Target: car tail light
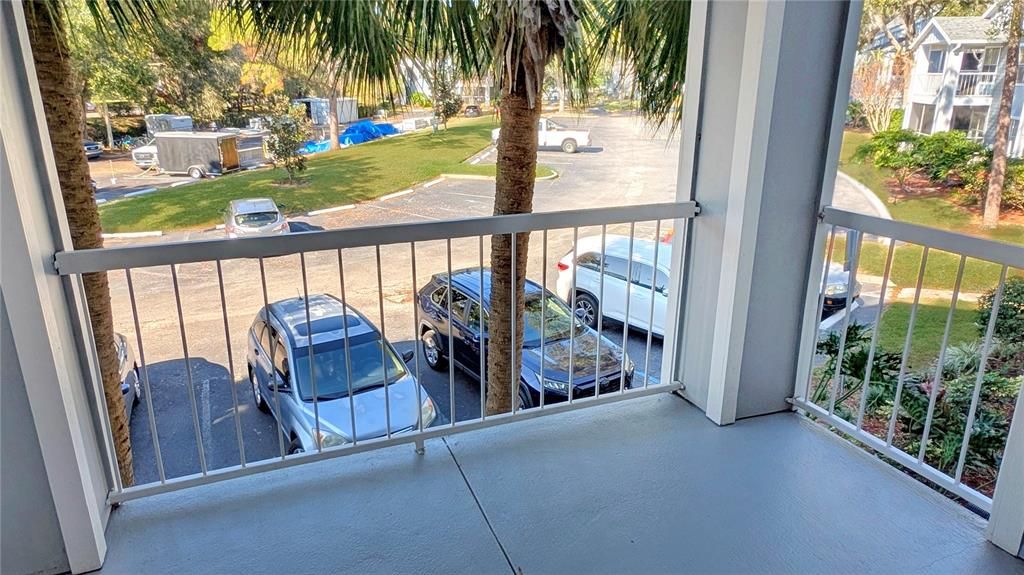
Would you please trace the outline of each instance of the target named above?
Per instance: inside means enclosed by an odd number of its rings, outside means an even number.
[[[567,262],[563,260],[564,261],[559,261],[557,264],[557,269],[560,271],[566,271],[568,270],[570,266]]]

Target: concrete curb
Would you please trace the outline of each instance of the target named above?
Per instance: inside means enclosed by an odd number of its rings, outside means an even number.
[[[378,198],[378,201],[384,201],[404,196],[413,193],[414,189],[411,188],[387,194]]]
[[[496,181],[496,176],[470,174],[442,174],[440,178],[447,179],[478,180],[483,180]],[[535,181],[541,181],[552,180],[556,178],[560,175],[557,171],[553,170],[551,175],[535,178]]]
[[[311,211],[306,214],[307,218],[308,217],[314,216],[346,210],[353,209],[357,206],[354,204],[347,204],[345,205],[338,206]]]
[[[125,193],[123,197],[129,198],[151,193],[158,191],[158,189],[154,187],[150,187],[139,190],[131,192]]]
[[[842,178],[848,182],[852,187],[860,192],[868,201],[877,212],[885,219],[893,219],[887,207],[877,196],[877,195],[864,185],[855,179],[841,171],[837,171],[837,176]]]
[[[142,232],[114,233],[104,233],[100,235],[104,239],[129,239],[153,237],[159,237],[163,236],[163,231],[146,231]]]

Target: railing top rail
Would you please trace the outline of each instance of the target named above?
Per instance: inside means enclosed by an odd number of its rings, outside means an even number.
[[[824,210],[824,222],[845,228],[916,244],[1009,266],[1024,269],[1024,247],[1006,243],[969,236],[949,231],[850,212],[827,206]]]
[[[403,243],[537,231],[541,230],[602,225],[633,222],[693,218],[698,212],[697,204],[691,201],[538,213],[505,215],[442,221],[394,224],[292,234],[281,236],[227,240],[221,239],[64,251],[55,253],[55,268],[60,275],[68,275],[164,265],[234,259],[285,256],[298,253]]]

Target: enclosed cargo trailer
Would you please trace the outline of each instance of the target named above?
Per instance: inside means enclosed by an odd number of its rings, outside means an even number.
[[[217,132],[163,132],[156,135],[155,141],[159,165],[162,171],[171,174],[186,174],[196,179],[211,175],[221,175],[239,169],[240,165],[238,146],[238,138],[236,134]]]

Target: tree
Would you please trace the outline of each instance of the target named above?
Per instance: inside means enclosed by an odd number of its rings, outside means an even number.
[[[1010,0],[997,18],[996,25],[1004,30],[1007,36],[1004,78],[1001,92],[992,152],[991,168],[983,213],[983,225],[988,228],[995,228],[998,224],[1003,190],[1006,178],[1007,160],[1009,148],[1010,115],[1014,96],[1019,67],[1022,20],[1024,9],[1024,0]]]
[[[903,76],[892,75],[890,65],[880,52],[872,52],[858,59],[854,69],[851,86],[851,98],[860,103],[862,113],[871,132],[875,133],[889,129],[898,100],[903,91]]]
[[[305,170],[306,157],[299,150],[311,136],[311,130],[303,108],[299,106],[289,106],[285,112],[272,117],[269,123],[270,138],[268,140],[268,147],[276,168],[282,168],[286,170],[288,183],[296,184],[296,174]]]
[[[435,66],[431,75],[431,86],[434,114],[439,117],[446,128],[448,120],[457,115],[462,108],[462,98],[455,86],[456,82],[455,70],[450,65],[442,63]]]
[[[67,6],[59,0],[33,0],[25,4],[26,22],[42,101],[73,247],[77,249],[101,248],[103,244],[100,221],[90,180],[88,164],[81,142],[83,136],[81,86],[77,81],[70,54]],[[83,276],[82,280],[99,362],[104,397],[111,428],[119,472],[123,484],[127,486],[134,484],[131,441],[122,393],[113,326],[108,279],[106,273],[90,273]],[[93,2],[88,5],[94,21],[98,26],[115,28],[127,36],[137,29],[147,29],[156,21],[160,7],[160,2],[119,3],[112,0],[108,2]]]

